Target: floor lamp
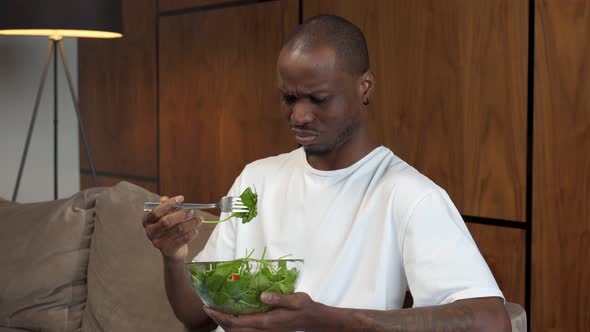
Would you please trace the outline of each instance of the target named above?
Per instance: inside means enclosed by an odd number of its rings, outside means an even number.
[[[58,199],[58,146],[57,142],[58,132],[58,58],[61,58],[67,81],[77,117],[79,129],[95,186],[97,186],[96,172],[79,108],[78,100],[75,93],[62,42],[62,38],[66,37],[83,38],[117,38],[122,37],[122,25],[121,0],[0,0],[0,35],[37,36],[47,36],[50,40],[34,104],[33,112],[30,122],[13,194],[12,201],[16,201],[41,98],[51,60],[53,57],[54,95],[53,111],[54,115],[54,199]]]

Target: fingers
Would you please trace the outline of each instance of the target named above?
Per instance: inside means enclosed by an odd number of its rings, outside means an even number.
[[[184,196],[177,196],[170,198],[163,196],[160,199],[160,204],[151,211],[145,215],[142,222],[147,236],[155,248],[159,249],[164,256],[171,256],[181,259],[183,254],[186,255],[186,244],[198,236],[197,228],[202,222],[202,217],[195,217],[195,210],[177,210],[178,205],[184,201]]]
[[[195,217],[193,213],[193,217],[180,223],[175,226],[168,229],[161,237],[165,237],[171,239],[175,239],[182,236],[187,233],[198,233],[198,225],[202,222],[201,217]]]
[[[186,232],[179,235],[174,238],[167,237],[159,238],[151,242],[157,248],[165,255],[172,255],[177,252],[180,248],[182,246],[193,240],[197,237],[198,233],[194,227],[191,230],[190,226]]]
[[[150,224],[156,223],[157,221],[165,215],[176,209],[177,205],[182,203],[184,200],[184,196],[176,196],[170,199],[167,199],[162,202],[163,198],[167,198],[165,196],[160,199],[161,204],[145,215],[142,222],[145,227]]]
[[[227,329],[232,327],[233,325],[231,319],[232,318],[227,315],[217,311],[211,309],[206,306],[202,306],[205,313],[219,325],[222,326],[227,330]]]
[[[257,314],[238,316],[234,316],[226,314],[205,306],[202,307],[205,313],[226,331],[230,332],[237,331],[268,331],[293,330],[283,324],[290,318],[284,315],[285,311],[279,310],[274,310]]]
[[[277,293],[273,293],[263,292],[260,296],[260,300],[264,303],[272,305],[274,307],[279,307],[294,308],[293,297],[288,297]]]
[[[284,295],[273,293],[263,293],[260,298],[265,302],[277,307],[269,312],[239,316],[237,317],[220,312],[206,306],[203,307],[204,312],[226,331],[230,332],[239,331],[279,331],[307,330],[304,325],[315,314],[309,314],[317,311],[316,303],[306,293],[295,293],[291,295]]]
[[[312,300],[307,294],[303,293],[295,293],[291,295],[284,295],[276,293],[264,292],[260,295],[260,300],[264,303],[271,305],[275,307],[282,307],[290,309],[298,309],[304,306],[305,303]]]
[[[244,316],[240,316],[238,317],[226,314],[212,309],[206,306],[203,306],[203,309],[207,315],[226,331],[230,332],[237,331],[243,332],[246,331],[261,331],[261,328],[250,328],[250,326],[260,325],[255,323],[253,325],[250,321],[250,317]]]
[[[180,210],[168,214],[162,217],[156,223],[149,224],[145,227],[146,233],[149,239],[152,240],[162,237],[165,233],[172,232],[168,237],[174,238],[187,231],[190,224],[185,224],[186,222],[193,221],[193,229],[196,229],[197,224],[196,222],[194,210]]]

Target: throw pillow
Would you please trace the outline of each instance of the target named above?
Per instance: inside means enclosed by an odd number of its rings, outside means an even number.
[[[115,186],[105,190],[97,200],[95,227],[91,248],[88,272],[88,300],[83,319],[83,331],[186,331],[176,318],[168,302],[165,292],[162,259],[158,250],[154,248],[146,237],[141,221],[143,214],[143,201],[158,201],[159,196],[130,183],[122,182]],[[204,244],[210,232],[210,228],[200,232],[198,240],[191,243],[190,251],[194,256]],[[198,213],[208,218],[215,217],[200,211]]]
[[[89,249],[93,225],[94,202],[101,189],[91,189],[78,193],[70,198],[46,202],[22,204],[0,204],[0,226],[3,230],[0,234],[0,264],[2,271],[0,275],[0,326],[32,330],[55,331],[80,331],[82,312],[86,298],[86,273]]]

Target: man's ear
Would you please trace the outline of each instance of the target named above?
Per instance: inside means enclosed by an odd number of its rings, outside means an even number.
[[[367,104],[369,99],[373,95],[374,88],[376,81],[376,76],[371,70],[367,70],[360,78],[359,83],[360,93],[361,99],[363,103]]]

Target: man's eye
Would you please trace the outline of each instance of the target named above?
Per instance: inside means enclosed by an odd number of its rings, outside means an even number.
[[[315,104],[321,104],[327,101],[328,98],[327,97],[321,98],[316,97],[312,96],[311,95],[310,100],[311,102]]]
[[[293,95],[284,95],[282,96],[283,102],[285,102],[287,104],[294,104],[297,99],[297,97]]]

